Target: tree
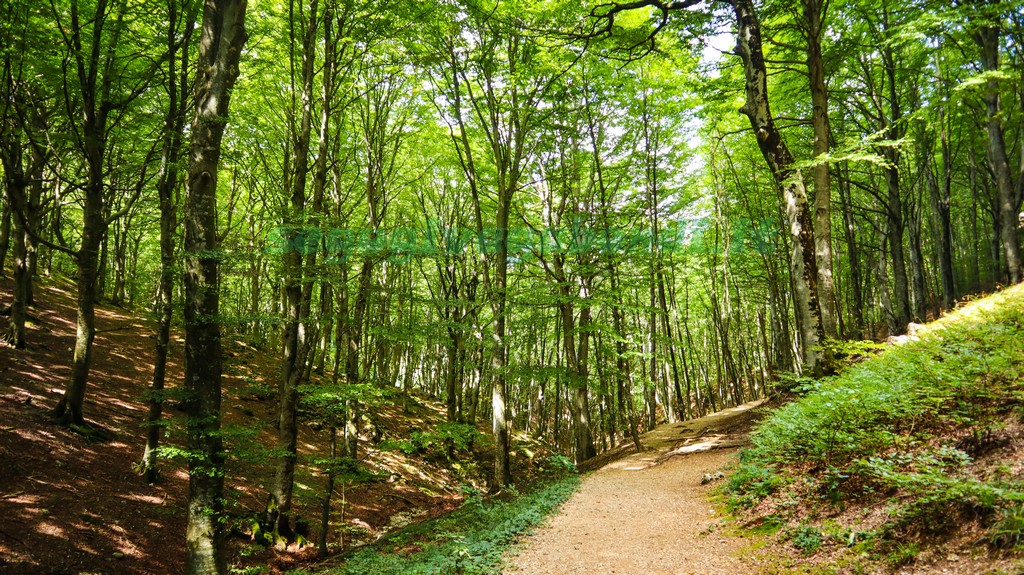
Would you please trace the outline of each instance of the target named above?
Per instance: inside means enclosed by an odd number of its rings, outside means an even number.
[[[223,474],[224,454],[220,420],[221,388],[221,345],[219,283],[219,243],[216,230],[218,169],[231,92],[239,72],[239,59],[247,37],[245,26],[246,0],[205,0],[196,71],[196,95],[191,127],[185,203],[184,277],[185,293],[185,407],[187,418],[187,445],[192,454],[189,458],[189,495],[186,536],[186,567],[188,575],[223,575],[226,571],[226,559],[223,553],[224,525]]]
[[[161,421],[171,328],[173,317],[173,298],[175,266],[175,251],[178,203],[175,196],[179,180],[179,167],[190,93],[189,46],[200,4],[186,1],[180,6],[172,0],[168,9],[168,25],[166,39],[168,54],[166,93],[168,98],[162,136],[160,166],[156,184],[159,206],[160,277],[157,296],[159,313],[155,345],[154,367],[149,402],[148,425],[145,448],[139,467],[146,482],[153,483],[158,479],[156,455],[160,437],[165,428]]]
[[[761,39],[760,27],[752,2],[748,0],[736,0],[732,2],[737,26],[737,53],[743,61],[746,80],[746,101],[740,110],[749,120],[762,153],[782,193],[792,240],[792,257],[790,261],[801,346],[806,370],[818,374],[825,367],[821,363],[821,353],[818,346],[824,336],[817,290],[817,268],[813,220],[801,171],[794,166],[794,158],[777,127],[769,105],[767,75]]]
[[[1018,222],[1018,213],[1024,193],[1024,187],[1014,185],[1010,170],[1003,125],[1003,113],[999,83],[997,77],[1000,71],[1000,45],[1003,32],[998,20],[1001,15],[997,10],[1002,6],[998,0],[980,0],[971,4],[974,9],[970,11],[971,23],[974,27],[973,37],[981,52],[981,64],[986,76],[984,96],[987,118],[988,150],[997,190],[996,200],[999,225],[999,240],[1004,258],[1003,267],[1006,278],[1012,283],[1020,282],[1024,277],[1017,234]],[[1019,180],[1024,183],[1024,175]]]
[[[297,413],[299,394],[298,389],[308,362],[312,343],[309,320],[312,293],[311,280],[303,276],[311,273],[304,264],[304,253],[294,249],[285,251],[283,257],[285,313],[278,420],[279,457],[267,510],[267,518],[275,538],[289,539],[293,533],[290,522],[298,430]],[[289,203],[285,208],[285,224],[294,228],[289,233],[293,239],[298,234],[306,210],[312,124],[314,115],[314,81],[318,34],[322,18],[330,17],[329,11],[321,15],[318,0],[311,0],[307,10],[293,0],[289,4],[289,50],[292,70],[298,65],[298,77],[292,72],[292,108],[289,116],[290,156],[286,165],[292,169],[285,177],[291,183]],[[299,52],[296,56],[296,24],[300,32]]]
[[[760,23],[751,0],[721,0],[732,8],[737,36],[736,53],[743,62],[746,100],[740,110],[748,119],[762,154],[782,194],[792,241],[792,255],[790,264],[793,280],[797,322],[805,370],[818,374],[828,366],[823,365],[819,345],[824,335],[817,289],[817,271],[813,219],[802,174],[772,115],[768,95],[768,75],[762,47]],[[662,25],[667,20],[669,11],[686,9],[699,4],[704,0],[683,0],[672,2],[662,2],[658,0],[642,0],[634,3],[614,5],[600,15],[607,20],[607,32],[613,29],[615,15],[623,11],[652,5],[660,10]]]
[[[509,459],[510,443],[508,392],[506,377],[509,360],[507,335],[508,235],[513,200],[526,173],[532,149],[531,136],[549,112],[539,105],[552,89],[554,81],[566,68],[543,60],[537,38],[528,34],[525,17],[532,15],[523,5],[481,5],[471,2],[453,16],[459,26],[452,30],[441,30],[433,40],[436,58],[435,83],[450,107],[442,113],[452,128],[452,142],[469,185],[478,234],[485,235],[490,222],[495,233],[491,239],[491,269],[484,272],[484,287],[491,305],[493,327],[491,331],[492,429],[495,439],[495,461],[494,486],[499,489],[512,482]],[[470,130],[482,136],[481,146],[472,144]],[[493,211],[493,220],[484,220],[485,210]],[[517,16],[508,18],[495,13],[499,8],[505,16]]]
[[[120,131],[114,130],[125,118],[131,107],[147,89],[157,65],[162,61],[162,53],[152,60],[156,64],[143,64],[126,48],[144,31],[135,29],[127,19],[129,3],[97,0],[92,14],[82,14],[79,0],[71,0],[67,15],[62,5],[51,4],[54,23],[60,31],[61,42],[59,49],[67,65],[63,65],[63,104],[75,149],[84,168],[86,181],[79,183],[82,195],[82,219],[78,249],[69,248],[65,243],[47,245],[72,256],[77,269],[77,313],[71,377],[52,415],[63,424],[84,425],[83,405],[91,362],[93,341],[95,336],[95,308],[100,270],[100,252],[109,226],[128,212],[141,191],[156,146],[151,146],[135,169],[137,185],[118,211],[111,212],[111,203],[123,193],[112,186],[108,154]],[[132,142],[119,142],[130,147]]]

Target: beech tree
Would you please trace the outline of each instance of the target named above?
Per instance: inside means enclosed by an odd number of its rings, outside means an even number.
[[[205,0],[196,66],[196,90],[186,182],[184,258],[185,314],[185,367],[184,386],[189,456],[189,496],[186,535],[186,567],[189,575],[221,575],[228,571],[224,555],[223,490],[224,449],[221,434],[221,375],[222,369],[219,282],[219,243],[217,235],[217,185],[222,141],[227,119],[231,92],[239,73],[239,61],[247,36],[245,28],[246,0]]]
[[[493,436],[491,489],[500,490],[516,479],[516,434],[530,434],[580,462],[628,442],[641,449],[641,432],[757,398],[803,375],[827,372],[830,352],[852,345],[835,338],[881,340],[955,306],[957,299],[1019,279],[1022,123],[1024,35],[1019,0],[966,0],[941,6],[916,0],[843,2],[755,0],[645,0],[617,2],[450,0],[423,3],[383,0],[246,3],[238,0],[131,2],[121,0],[0,1],[0,8],[0,89],[0,258],[3,262],[5,341],[32,347],[33,282],[72,279],[79,309],[73,377],[57,407],[65,424],[84,422],[89,362],[98,300],[152,317],[156,345],[149,393],[140,397],[139,470],[152,482],[162,454],[179,452],[177,420],[163,399],[182,393],[191,477],[188,546],[193,573],[224,570],[219,551],[223,512],[223,470],[242,446],[220,432],[220,374],[240,361],[220,352],[220,338],[279,361],[274,375],[252,374],[246,384],[275,407],[273,416],[251,415],[251,427],[270,430],[259,510],[245,509],[275,544],[292,543],[308,492],[318,503],[323,553],[338,522],[333,492],[381,449],[382,404],[413,412],[420,401],[443,404],[448,434],[473,437],[482,423]],[[175,382],[173,322],[178,308],[185,312],[186,380]],[[301,449],[307,433],[331,444],[329,457]]]

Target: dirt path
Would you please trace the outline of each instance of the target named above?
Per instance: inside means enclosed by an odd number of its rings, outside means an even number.
[[[624,455],[621,459],[609,463],[586,478],[581,488],[537,534],[525,540],[518,556],[511,558],[507,574],[526,575],[618,574],[629,575],[754,574],[757,570],[737,556],[747,543],[743,539],[720,535],[712,527],[721,518],[707,499],[709,487],[700,485],[704,474],[713,473],[731,462],[754,417],[751,409],[758,404],[747,404],[702,419],[661,427],[643,436],[642,441],[648,451]]]

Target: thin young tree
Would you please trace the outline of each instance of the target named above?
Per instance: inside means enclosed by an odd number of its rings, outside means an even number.
[[[139,467],[145,481],[151,483],[157,481],[158,473],[156,453],[164,427],[161,423],[167,362],[173,313],[173,297],[175,266],[175,245],[178,205],[175,195],[179,180],[178,169],[184,137],[184,127],[187,116],[190,87],[189,47],[199,6],[197,2],[171,0],[168,4],[168,23],[166,41],[168,53],[166,81],[167,106],[162,134],[160,166],[156,186],[159,204],[159,221],[160,275],[157,297],[158,316],[155,345],[154,366],[149,399],[148,423],[145,448]]]

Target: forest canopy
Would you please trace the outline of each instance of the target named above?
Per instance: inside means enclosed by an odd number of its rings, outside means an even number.
[[[318,418],[340,442],[339,456],[357,458],[367,411],[383,389],[423,393],[445,402],[450,423],[471,426],[488,421],[494,437],[494,490],[514,482],[509,453],[512,430],[545,439],[582,462],[656,425],[694,417],[766,395],[778,382],[831,373],[843,360],[848,341],[886,338],[952,308],[963,297],[1021,281],[1021,204],[1024,197],[1024,4],[1019,0],[641,0],[615,3],[550,0],[55,0],[1,0],[0,10],[0,152],[4,185],[0,228],[0,271],[14,275],[14,300],[3,338],[23,349],[34,282],[56,275],[74,278],[77,291],[77,340],[68,360],[73,372],[54,414],[65,425],[85,426],[97,301],[151,312],[158,324],[148,432],[139,438],[144,475],[156,479],[171,326],[186,330],[186,382],[166,382],[184,391],[193,477],[207,475],[204,494],[189,514],[206,529],[190,550],[196,573],[224,568],[213,555],[221,527],[202,515],[218,506],[220,383],[220,338],[228,334],[279,355],[276,471],[267,512],[276,532],[289,538],[298,426],[307,418],[311,376],[335,398]]]

